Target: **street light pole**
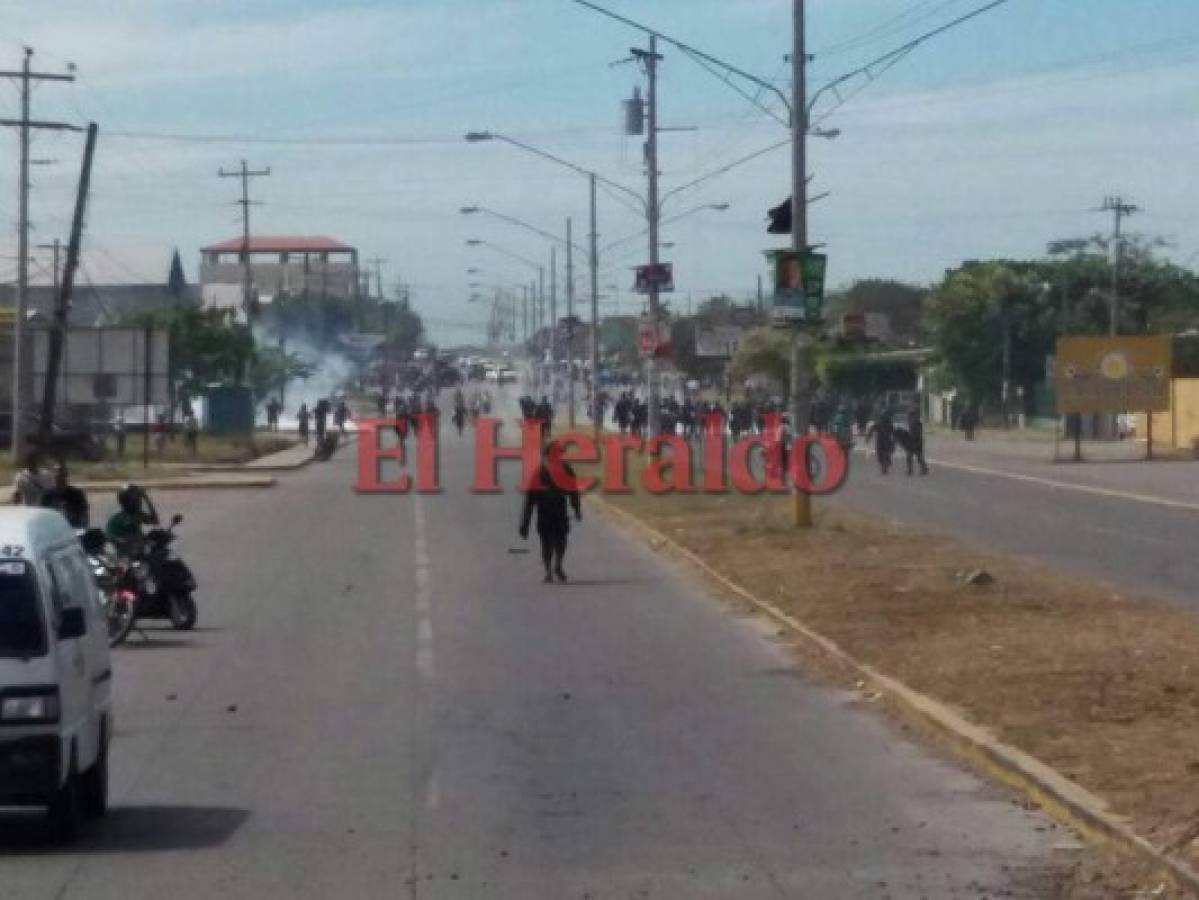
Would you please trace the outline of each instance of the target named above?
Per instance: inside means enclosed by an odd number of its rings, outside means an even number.
[[[649,260],[653,275],[650,280],[648,300],[650,323],[655,335],[655,344],[659,326],[660,302],[657,280],[657,268],[660,261],[659,231],[660,215],[659,190],[658,144],[657,65],[662,58],[657,52],[657,36],[650,35],[648,53],[634,49],[633,54],[644,62],[648,79],[647,102],[648,109],[647,126],[646,161],[648,176],[647,216],[649,247]],[[651,437],[659,435],[660,429],[660,389],[655,355],[651,354],[646,365],[649,394],[648,409],[648,424]]]
[[[593,436],[598,440],[601,427],[601,410],[598,385],[599,359],[599,336],[600,320],[599,313],[597,191],[596,177],[593,172],[590,178],[590,256],[591,296],[591,318],[590,349],[591,373],[590,381],[591,393],[591,415],[593,426]]]
[[[556,246],[551,245],[550,258],[550,315],[549,319],[550,337],[550,387],[551,401],[556,393],[557,379],[558,345],[557,284],[557,273]]]
[[[566,221],[566,262],[567,334],[568,420],[568,425],[573,430],[575,426],[575,382],[573,352],[574,324],[574,285],[572,220],[569,216]]]
[[[808,250],[806,140],[808,125],[808,109],[806,101],[806,61],[805,0],[793,0],[794,24],[792,59],[793,88],[792,107],[792,225],[792,250],[800,255]],[[810,424],[810,392],[811,386],[809,353],[810,337],[799,324],[793,338],[791,365],[791,412],[793,453],[807,450],[800,442],[808,432]],[[811,500],[810,495],[796,488],[794,492],[794,523],[799,529],[812,526]]]

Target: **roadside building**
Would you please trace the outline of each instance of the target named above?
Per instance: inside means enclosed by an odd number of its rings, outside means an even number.
[[[202,248],[200,275],[202,303],[206,307],[242,309],[244,304],[244,278],[243,257],[248,252],[251,284],[258,303],[267,305],[279,294],[312,294],[352,300],[361,294],[361,276],[357,249],[336,239],[325,236],[251,236],[247,252],[244,239],[237,237],[215,243]]]

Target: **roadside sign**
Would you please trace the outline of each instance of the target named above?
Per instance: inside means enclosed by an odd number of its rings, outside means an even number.
[[[819,253],[784,250],[773,250],[767,252],[774,265],[774,315],[776,319],[805,322],[809,324],[819,324],[823,319],[824,284],[827,265],[827,255]]]
[[[1058,414],[1084,413],[1163,412],[1169,409],[1170,382],[1172,375],[1173,339],[1170,335],[1105,337],[1083,336],[1059,338],[1053,364],[1055,403]]]
[[[671,337],[668,323],[658,323],[657,327],[647,318],[642,318],[639,324],[638,337],[638,345],[641,358],[667,358],[671,356]]]
[[[866,338],[866,316],[862,313],[847,313],[842,316],[841,331],[842,337],[847,340],[858,341],[864,341]]]
[[[642,294],[649,294],[654,287],[661,293],[674,292],[673,268],[671,262],[639,266],[635,268],[634,292]]]
[[[695,351],[697,358],[730,359],[735,355],[742,329],[736,325],[720,325],[695,328]]]

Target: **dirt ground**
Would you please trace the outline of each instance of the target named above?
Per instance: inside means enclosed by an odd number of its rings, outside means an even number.
[[[639,493],[606,498],[693,550],[736,583],[794,615],[862,661],[953,706],[1003,740],[1030,753],[1106,800],[1152,843],[1199,864],[1199,618],[1151,597],[1134,596],[1101,584],[1060,575],[1023,560],[986,553],[941,536],[920,533],[817,503],[817,527],[803,532],[790,527],[788,497],[688,495],[656,496]],[[1183,897],[1170,887],[1149,894],[1163,879],[1108,850],[1081,854],[1060,895],[1075,900],[1103,897]],[[989,585],[968,585],[962,575],[981,570],[995,578]]]

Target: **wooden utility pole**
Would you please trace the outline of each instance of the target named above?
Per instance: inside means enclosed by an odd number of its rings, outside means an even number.
[[[67,326],[75,273],[78,265],[83,224],[90,187],[90,180],[98,127],[93,123],[88,126],[84,154],[65,266],[60,280],[57,275],[58,240],[54,242],[56,277],[55,304],[51,323],[39,434],[39,447],[49,447],[52,433],[57,384]]]
[[[78,126],[54,122],[35,122],[30,119],[31,86],[36,81],[74,81],[74,74],[37,73],[31,70],[32,48],[26,47],[22,69],[18,71],[0,71],[0,76],[16,79],[20,82],[21,118],[16,120],[0,119],[0,125],[20,128],[20,154],[18,196],[18,243],[17,286],[13,333],[13,347],[11,451],[15,462],[24,450],[24,417],[25,371],[24,334],[28,303],[29,219],[28,211],[30,128],[81,131]]]
[[[243,305],[247,323],[253,319],[253,284],[250,260],[250,206],[259,204],[251,202],[249,195],[249,182],[251,178],[271,176],[270,167],[260,170],[250,170],[244,158],[240,164],[240,169],[228,172],[222,168],[218,173],[219,177],[225,178],[232,177],[240,178],[242,185],[242,196],[238,203],[243,209],[243,240],[241,258],[243,269]]]

